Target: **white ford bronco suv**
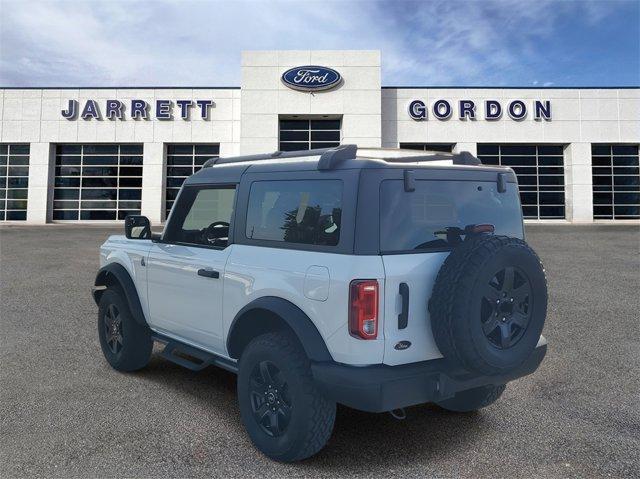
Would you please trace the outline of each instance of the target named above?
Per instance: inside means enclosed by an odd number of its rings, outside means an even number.
[[[295,461],[311,456],[324,447],[333,429],[337,402],[362,411],[402,413],[404,407],[432,401],[450,411],[472,411],[498,400],[507,382],[536,371],[546,352],[546,340],[541,336],[547,309],[547,281],[539,258],[525,242],[517,182],[511,168],[482,166],[470,153],[450,154],[378,149],[359,149],[353,144],[329,149],[212,159],[185,181],[161,235],[153,232],[146,216],[127,216],[124,236],[111,236],[102,246],[93,295],[99,307],[98,335],[105,358],[118,371],[135,371],[148,365],[154,341],[164,344],[162,357],[196,371],[213,364],[238,374],[237,393],[242,420],[253,443],[266,455],[278,461]]]

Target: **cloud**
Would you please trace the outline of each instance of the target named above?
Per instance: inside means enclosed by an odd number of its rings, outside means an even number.
[[[52,2],[3,1],[0,16],[0,83],[6,86],[110,86],[131,85],[222,86],[240,84],[240,51],[245,50],[274,49],[381,49],[383,57],[383,84],[487,84],[500,85],[519,81],[527,83],[546,61],[546,53],[539,44],[555,35],[559,21],[582,10],[589,23],[603,22],[610,11],[596,3],[510,0],[495,2],[412,2],[322,1],[293,2],[115,1],[69,1]]]

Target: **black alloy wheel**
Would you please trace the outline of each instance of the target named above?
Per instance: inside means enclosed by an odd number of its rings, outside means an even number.
[[[250,387],[251,405],[254,418],[264,433],[272,437],[281,436],[286,430],[291,420],[292,404],[288,389],[288,385],[280,371],[274,363],[265,360],[258,363],[252,371],[250,379]]]
[[[318,452],[328,441],[335,421],[336,403],[325,396],[316,383],[311,372],[311,363],[302,345],[293,332],[280,330],[263,334],[252,339],[243,351],[239,362],[237,383],[239,407],[242,421],[254,445],[267,456],[277,461],[288,462],[304,459]]]
[[[524,272],[515,266],[507,266],[497,272],[485,286],[483,293],[481,313],[482,329],[485,336],[493,346],[499,349],[507,349],[515,345],[523,336],[531,320],[532,288],[530,281]]]
[[[505,375],[517,370],[530,358],[540,339],[546,316],[547,304],[547,285],[544,269],[537,254],[522,239],[499,235],[481,235],[465,240],[453,250],[445,260],[437,276],[428,307],[435,341],[443,355],[466,370],[485,375]]]
[[[116,304],[110,304],[107,309],[104,316],[104,333],[108,348],[115,356],[122,350],[123,344],[123,337],[122,318]]]
[[[99,300],[98,323],[97,327],[100,345],[106,360],[115,370],[128,372],[139,370],[148,364],[152,352],[153,344],[151,332],[146,323],[142,324],[135,319],[131,313],[127,299],[122,289],[113,285],[102,292]]]

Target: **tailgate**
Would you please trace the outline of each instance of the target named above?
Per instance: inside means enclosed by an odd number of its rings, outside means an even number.
[[[522,218],[517,183],[507,183],[499,192],[496,181],[466,180],[418,180],[408,189],[402,180],[383,180],[380,185],[380,246],[385,272],[384,324],[385,346],[384,363],[392,365],[435,359],[441,356],[433,338],[428,311],[428,304],[439,269],[451,250],[463,241],[468,231],[472,231],[476,225],[491,225],[497,234],[523,238]],[[400,342],[409,341],[410,345]]]
[[[434,253],[397,255],[383,255],[385,274],[384,329],[385,343],[384,364],[394,365],[433,359],[442,357],[436,345],[432,335],[427,305],[438,272],[444,260],[448,256],[447,252]],[[402,320],[403,298],[401,291],[401,283],[408,294],[408,303],[406,327],[400,329]],[[408,341],[412,344],[406,349],[395,349],[401,341]]]

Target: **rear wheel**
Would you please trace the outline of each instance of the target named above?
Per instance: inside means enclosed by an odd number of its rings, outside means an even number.
[[[336,404],[322,395],[315,385],[311,373],[309,361],[296,338],[289,334],[281,332],[264,334],[256,338],[247,346],[240,360],[237,385],[240,410],[243,422],[251,439],[257,448],[272,459],[285,462],[300,460],[311,456],[323,448],[331,434],[335,420]]]
[[[152,352],[153,342],[150,329],[145,325],[140,325],[131,314],[126,298],[120,288],[111,287],[103,292],[99,302],[98,333],[101,346],[105,358],[114,369],[121,371],[134,371],[145,367],[148,363]]]
[[[487,406],[498,400],[506,388],[506,385],[489,385],[459,392],[454,397],[435,403],[440,407],[449,411],[456,412],[469,412],[477,410]]]

